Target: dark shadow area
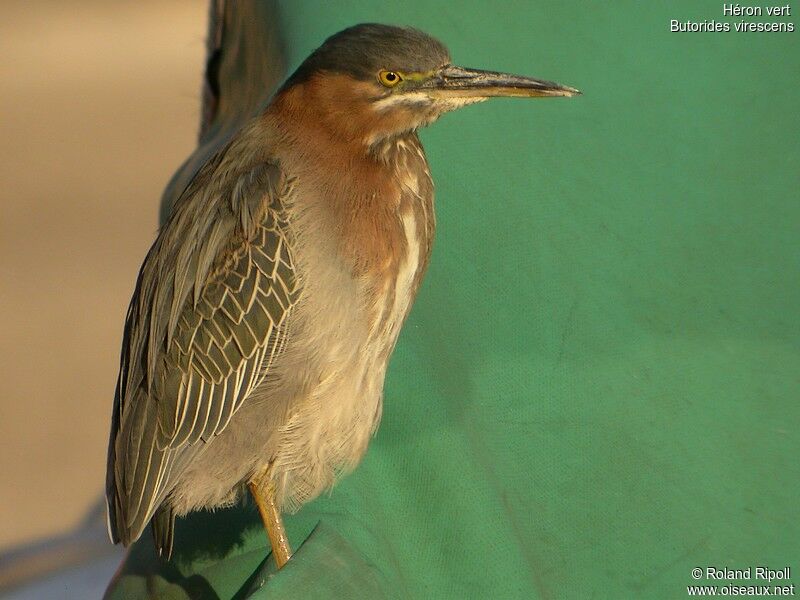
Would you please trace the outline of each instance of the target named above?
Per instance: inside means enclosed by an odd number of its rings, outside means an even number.
[[[201,511],[176,519],[175,542],[172,559],[168,561],[157,555],[150,533],[146,531],[132,547],[122,569],[110,584],[109,590],[115,589],[122,578],[140,577],[143,581],[149,597],[161,597],[165,592],[165,584],[182,589],[189,598],[218,599],[218,594],[206,578],[196,573],[187,576],[181,570],[186,565],[192,565],[200,561],[218,561],[230,556],[243,547],[246,532],[251,528],[260,526],[259,518],[254,507],[247,503],[212,512]]]
[[[261,527],[259,517],[252,503],[248,502],[212,512],[203,511],[195,512],[176,520],[174,559],[182,563],[187,563],[200,559],[220,559],[230,555],[233,550],[243,548],[245,533],[249,529]],[[145,541],[152,544],[148,535]]]
[[[189,598],[194,598],[206,600],[221,600],[220,597],[206,579],[200,575],[194,574],[187,577],[182,574],[172,563],[168,563],[162,568],[157,576],[147,576],[147,583],[148,593],[150,597],[155,598],[160,597],[163,593],[163,587],[157,583],[156,579],[162,579],[173,585],[182,589]]]

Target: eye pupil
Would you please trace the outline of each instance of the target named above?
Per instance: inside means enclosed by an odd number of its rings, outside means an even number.
[[[388,72],[385,76],[386,80],[390,82],[394,82],[396,80],[397,76],[396,74],[392,72]]]

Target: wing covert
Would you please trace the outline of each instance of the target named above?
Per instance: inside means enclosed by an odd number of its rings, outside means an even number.
[[[167,377],[164,398],[175,399],[165,403],[159,421],[162,436],[160,445],[174,447],[207,439],[223,430],[243,401],[260,382],[281,346],[286,330],[284,323],[297,297],[296,283],[285,231],[274,212],[269,212],[257,230],[254,239],[243,244],[233,253],[229,262],[205,287],[196,305],[190,303],[179,318],[172,346],[167,353]]]

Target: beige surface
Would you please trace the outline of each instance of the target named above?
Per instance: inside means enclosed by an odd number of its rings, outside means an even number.
[[[0,271],[0,548],[69,528],[101,494],[104,479],[107,432],[124,315],[139,265],[155,234],[158,199],[168,179],[193,148],[197,126],[207,3],[200,0],[106,2],[35,2],[3,0],[0,31]]]

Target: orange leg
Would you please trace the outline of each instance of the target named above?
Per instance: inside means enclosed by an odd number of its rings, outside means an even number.
[[[275,501],[275,488],[270,475],[270,469],[268,469],[260,476],[255,478],[248,483],[249,490],[255,501],[264,524],[272,548],[272,552],[278,569],[282,568],[288,561],[292,554],[280,512]]]

